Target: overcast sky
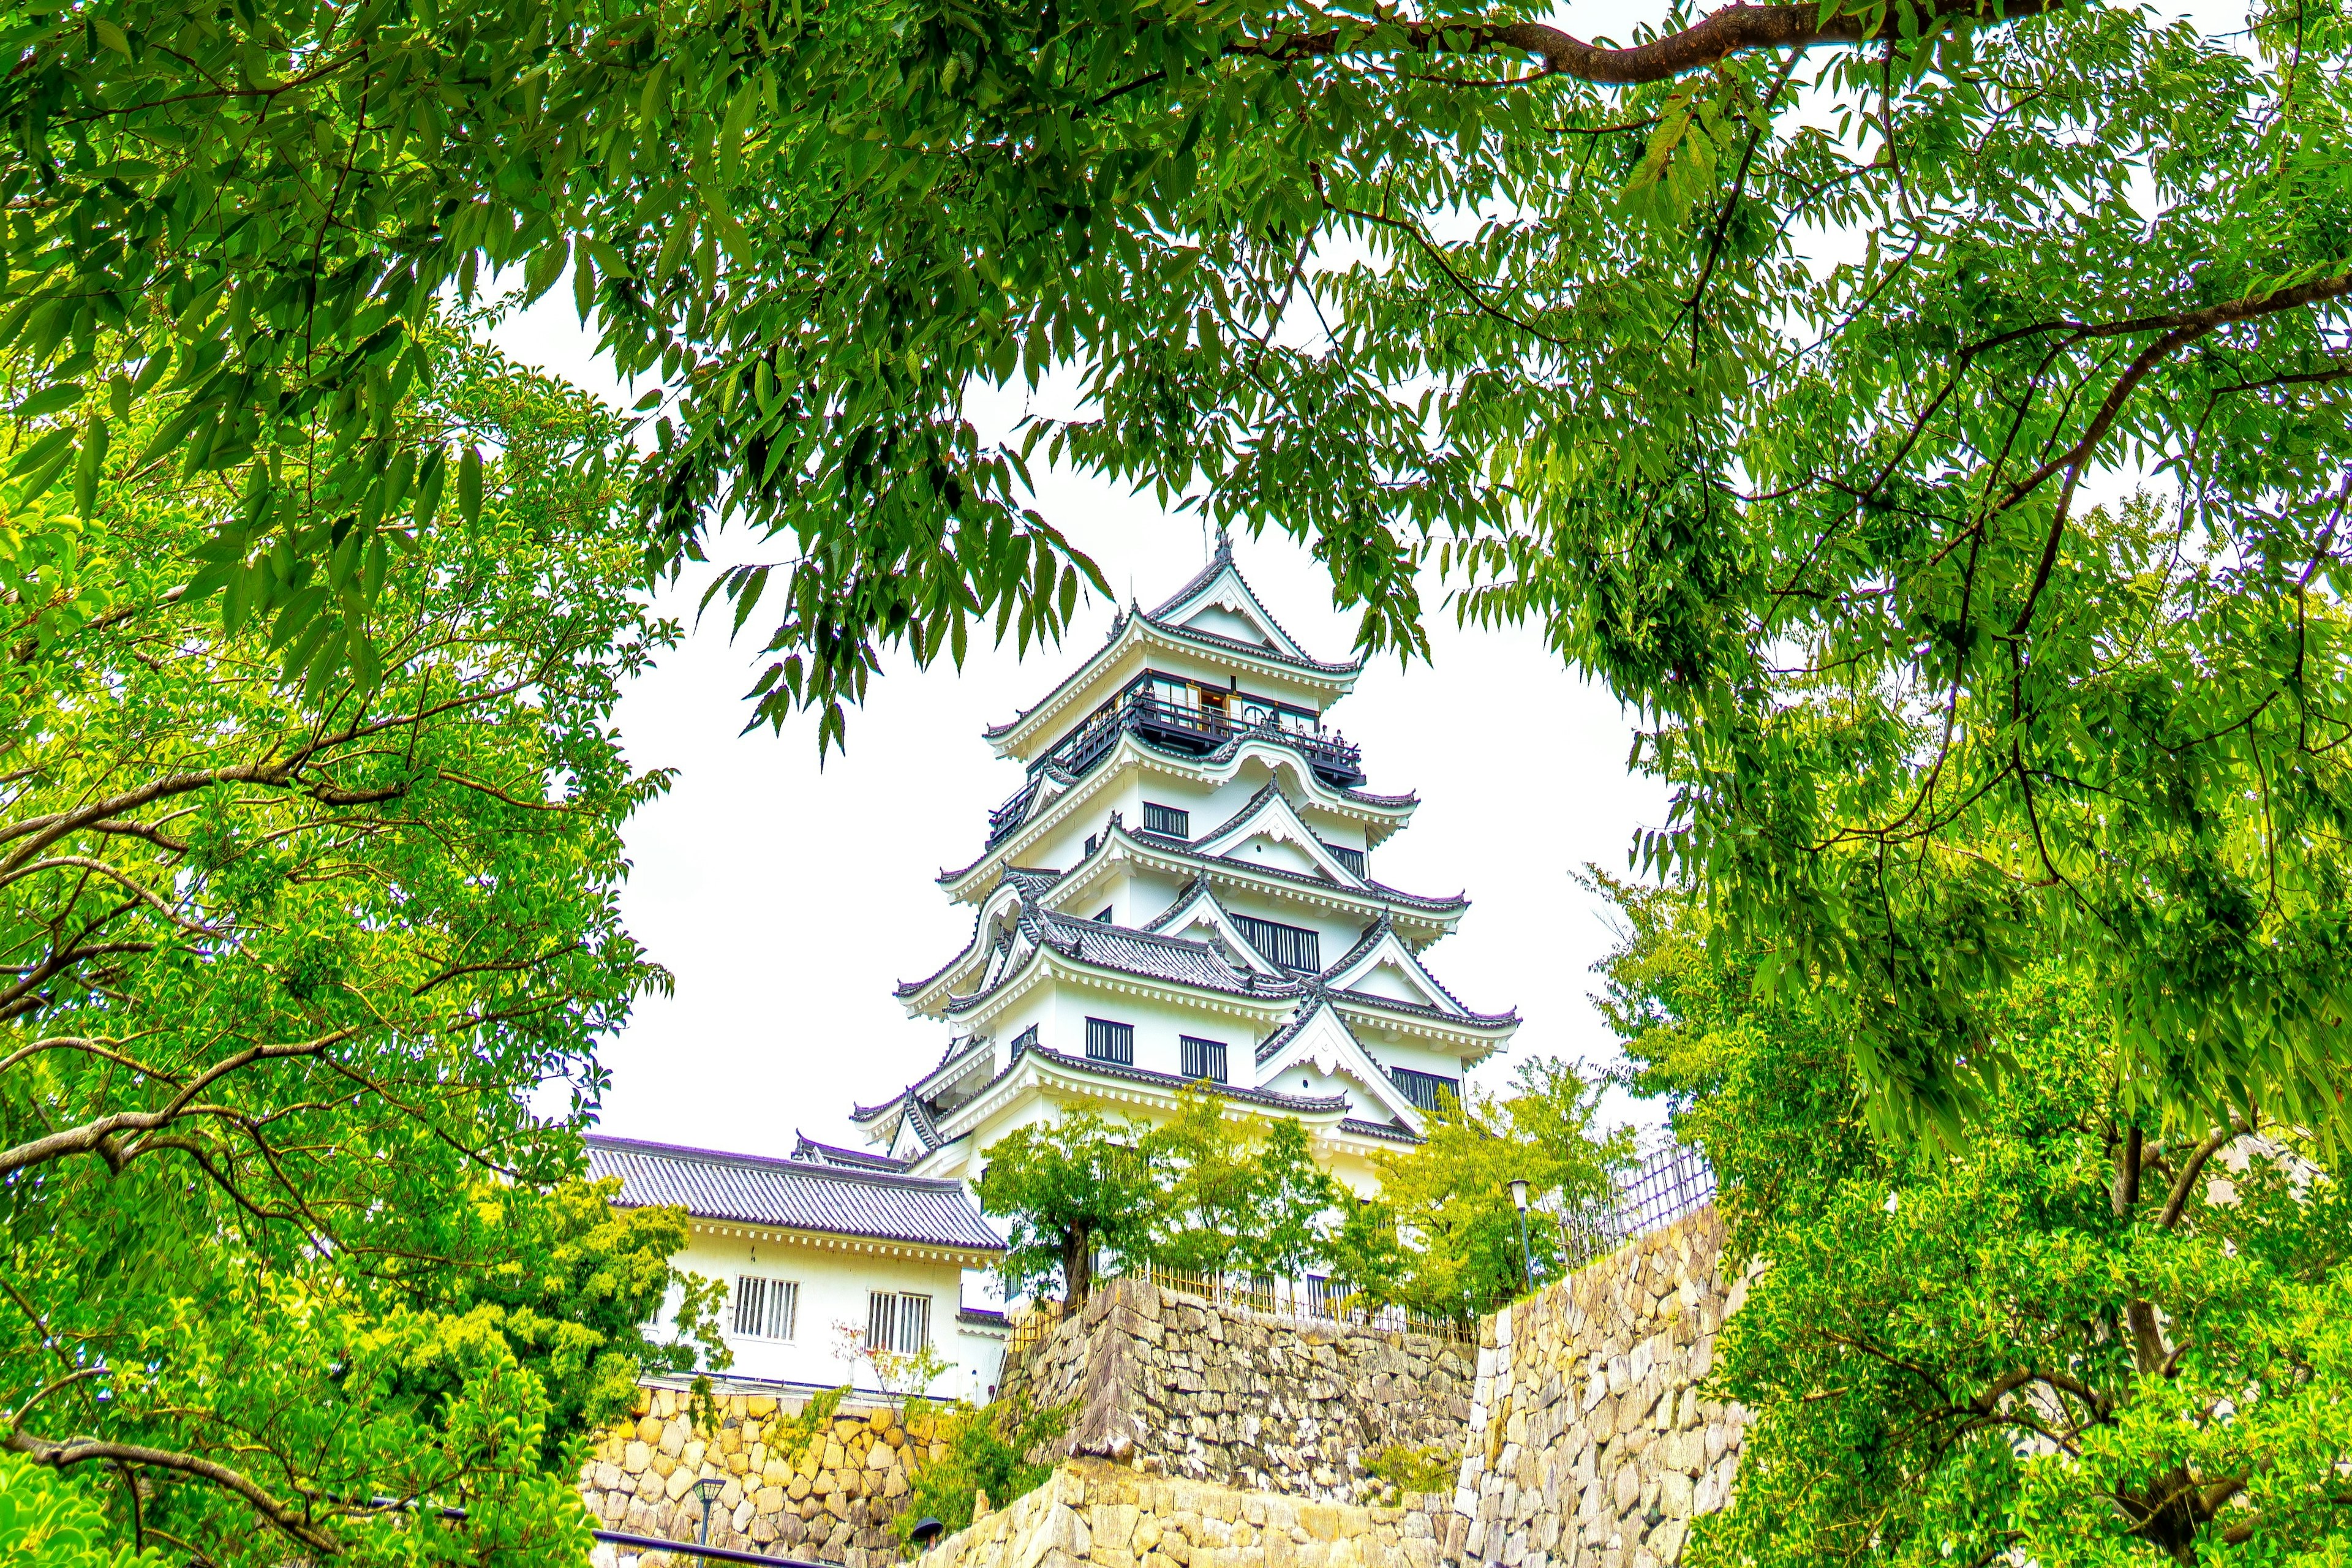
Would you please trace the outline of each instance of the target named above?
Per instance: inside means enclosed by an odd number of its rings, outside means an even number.
[[[761,1153],[786,1152],[795,1132],[855,1143],[849,1107],[887,1098],[935,1062],[948,1037],[941,1025],[908,1017],[890,994],[897,981],[929,974],[970,938],[971,910],[946,900],[932,879],[980,852],[988,811],[1019,784],[1018,765],[995,760],[979,731],[1035,700],[1097,646],[1115,606],[1093,603],[1068,643],[1027,656],[975,645],[964,669],[892,668],[850,720],[848,751],[818,766],[810,722],[740,735],[756,640],[731,646],[715,617],[626,693],[618,721],[633,763],[679,770],[672,794],[639,813],[627,836],[634,869],[623,903],[628,927],[677,977],[675,996],[649,998],[603,1054],[614,1077],[602,1121],[613,1132]],[[1512,1047],[1477,1076],[1500,1084],[1517,1060],[1542,1054],[1612,1060],[1614,1046],[1591,1005],[1592,965],[1613,943],[1607,909],[1570,879],[1588,862],[1622,872],[1635,832],[1663,819],[1663,792],[1625,771],[1633,732],[1613,700],[1566,671],[1530,630],[1459,632],[1435,616],[1431,663],[1375,662],[1329,721],[1362,747],[1370,789],[1422,795],[1414,823],[1376,854],[1381,879],[1418,893],[1467,892],[1473,903],[1457,933],[1429,952],[1434,973],[1474,1008],[1518,1007],[1526,1021]],[[1099,483],[1042,472],[1038,507],[1097,561],[1119,597],[1156,604],[1206,560],[1203,525]],[[1276,616],[1312,653],[1343,658],[1355,631],[1318,563],[1277,531],[1236,541],[1239,563]],[[573,317],[563,285],[496,334],[510,355],[625,402]],[[1606,0],[1560,15],[1588,36],[1627,37],[1654,5]],[[2210,29],[2237,26],[2242,0],[2175,4]],[[667,607],[688,619],[709,577],[690,574]],[[720,561],[761,558],[756,540],[719,540]],[[1654,1123],[1657,1112],[1618,1099],[1614,1115]],[[977,416],[1003,428],[1022,411],[1010,403]]]

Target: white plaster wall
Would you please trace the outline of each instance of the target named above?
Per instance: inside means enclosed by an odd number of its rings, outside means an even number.
[[[1085,1055],[1086,1020],[1090,1016],[1130,1024],[1134,1028],[1133,1067],[1171,1074],[1181,1071],[1180,1037],[1189,1035],[1226,1044],[1229,1080],[1237,1084],[1249,1083],[1249,1064],[1255,1042],[1274,1026],[1251,1016],[1178,1005],[1133,994],[1097,990],[1083,984],[1056,984],[1055,990],[1055,1020],[1052,1030],[1041,1035],[1051,1047],[1073,1057]]]
[[[869,1364],[844,1362],[836,1325],[845,1322],[863,1332],[868,1321],[868,1293],[878,1289],[929,1295],[931,1340],[950,1367],[925,1392],[938,1397],[984,1398],[1001,1363],[1002,1343],[956,1322],[965,1271],[952,1261],[933,1261],[832,1250],[783,1240],[713,1237],[697,1229],[675,1262],[686,1271],[723,1280],[731,1295],[737,1276],[751,1273],[796,1281],[800,1288],[795,1333],[790,1342],[734,1334],[730,1301],[721,1309],[719,1327],[735,1359],[727,1375],[733,1378],[836,1386],[847,1383],[863,1391],[880,1391]],[[663,1308],[664,1326],[673,1323],[677,1296],[675,1291]]]

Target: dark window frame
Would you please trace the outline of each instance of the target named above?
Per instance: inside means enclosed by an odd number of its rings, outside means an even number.
[[[1396,1067],[1388,1067],[1387,1072],[1404,1097],[1420,1110],[1433,1114],[1444,1109],[1444,1099],[1450,1098],[1458,1105],[1462,1091],[1462,1084],[1459,1079]]]
[[[1180,1036],[1180,1075],[1189,1081],[1205,1080],[1222,1084],[1228,1083],[1228,1043],[1188,1036]]]
[[[1189,841],[1189,810],[1148,801],[1143,804],[1143,827],[1145,831],[1167,837]]]
[[[1310,973],[1321,972],[1318,931],[1249,916],[1236,914],[1232,917],[1237,929],[1246,941],[1273,963],[1293,970]]]
[[[1134,1058],[1134,1026],[1129,1023],[1087,1016],[1086,1020],[1086,1057],[1087,1060],[1111,1062],[1117,1065],[1132,1066]]]

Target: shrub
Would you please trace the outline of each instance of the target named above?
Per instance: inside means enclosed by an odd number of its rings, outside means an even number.
[[[984,1492],[996,1507],[1043,1484],[1051,1475],[1052,1462],[1034,1460],[1032,1456],[1067,1430],[1068,1407],[1039,1408],[1006,1399],[981,1408],[959,1402],[935,1413],[934,1458],[918,1469],[905,1505],[893,1522],[903,1542],[916,1522],[927,1517],[937,1519],[951,1532],[973,1522],[976,1492]]]

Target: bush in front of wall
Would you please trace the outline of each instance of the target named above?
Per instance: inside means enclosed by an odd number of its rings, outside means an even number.
[[[935,1414],[935,1458],[915,1476],[908,1498],[892,1523],[903,1542],[921,1519],[935,1518],[950,1532],[968,1527],[976,1516],[976,1494],[983,1493],[998,1508],[1045,1483],[1052,1472],[1052,1463],[1034,1461],[1031,1457],[1066,1430],[1070,1413],[1067,1405],[1041,1408],[1013,1400],[1001,1400],[982,1408],[959,1402]]]

